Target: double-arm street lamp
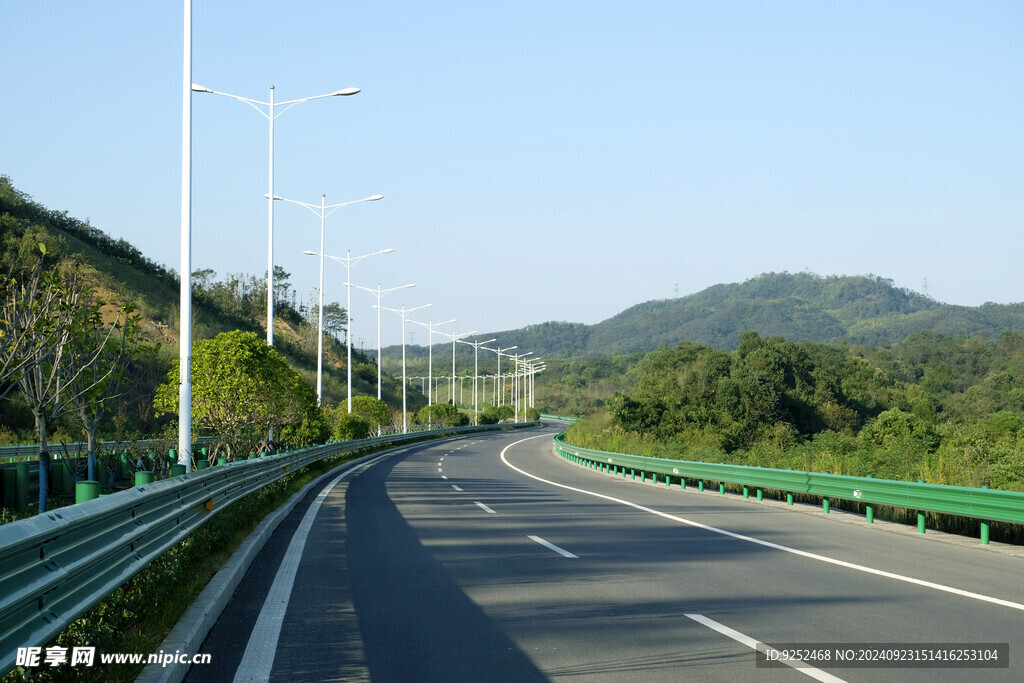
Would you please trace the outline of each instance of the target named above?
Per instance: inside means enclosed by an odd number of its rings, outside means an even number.
[[[308,209],[320,217],[320,262],[319,287],[317,372],[317,390],[318,404],[322,404],[322,369],[323,347],[323,324],[324,258],[323,253],[325,237],[325,219],[339,208],[357,203],[380,200],[383,196],[378,194],[357,200],[330,205],[325,205],[325,195],[321,195],[321,201],[319,205],[274,196],[273,199],[299,205]]]
[[[396,287],[385,289],[381,289],[380,282],[376,289],[366,287],[349,283],[345,283],[346,285],[369,292],[377,297],[377,304],[373,307],[377,309],[377,365],[378,369],[377,376],[377,397],[380,401],[382,396],[381,375],[381,365],[382,361],[381,346],[381,301],[383,296],[394,291],[415,287],[415,284],[408,284]]]
[[[452,340],[452,377],[454,378],[456,374],[456,342],[460,337],[464,337],[476,334],[476,331],[473,331],[461,333],[448,333],[438,330],[438,333]],[[450,386],[450,398],[453,405],[455,405],[455,395],[453,383]]]
[[[347,379],[348,391],[347,396],[348,412],[352,413],[352,355],[351,336],[353,321],[351,310],[351,267],[356,263],[370,256],[393,252],[392,247],[379,251],[355,257],[350,256],[350,251],[346,251],[346,257],[339,257],[306,250],[302,253],[308,255],[321,256],[321,262],[324,257],[337,261],[346,267],[346,285],[347,295],[346,312],[348,319],[346,327],[347,347]]]
[[[456,322],[456,319],[449,320],[435,323],[431,321],[425,323],[411,320],[412,323],[420,325],[428,329],[429,333],[428,338],[428,409],[432,404],[432,335],[435,331],[436,327],[450,323]]]
[[[273,346],[273,256],[274,220],[274,121],[289,109],[301,103],[311,100],[337,96],[350,96],[360,92],[359,88],[350,87],[325,94],[275,103],[274,94],[274,86],[270,85],[270,100],[266,102],[218,91],[193,83],[191,89],[195,92],[216,94],[232,98],[250,105],[269,121],[269,188],[266,196],[268,200],[268,270],[267,293],[267,344]],[[275,111],[277,107],[283,107],[279,111]]]
[[[497,368],[496,375],[498,378],[498,383],[497,388],[492,387],[492,393],[497,396],[496,406],[500,406],[502,398],[501,390],[503,381],[500,368],[500,359],[503,354],[510,358],[511,354],[505,354],[504,352],[516,349],[518,345],[502,348],[497,347],[493,348],[487,347],[482,347],[486,350],[495,352],[497,356]]]
[[[475,424],[479,426],[479,416],[477,390],[477,378],[479,377],[478,362],[478,349],[485,344],[496,341],[496,337],[487,340],[475,342],[471,342],[462,340],[457,341],[474,347],[474,381],[473,388],[474,408]]]
[[[403,417],[403,434],[407,432],[407,389],[405,341],[406,335],[405,329],[406,317],[411,312],[432,306],[432,303],[422,305],[408,309],[403,305],[401,309],[397,309],[384,307],[378,307],[393,312],[401,316],[402,322],[402,375]]]

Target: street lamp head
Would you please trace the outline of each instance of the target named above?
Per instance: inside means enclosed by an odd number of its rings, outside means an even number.
[[[319,255],[319,253],[314,251],[307,250],[303,250],[303,254],[307,255],[311,255],[315,256]]]
[[[383,195],[377,194],[366,198],[364,201],[375,201],[379,200],[383,198]]]
[[[213,93],[213,90],[197,84],[191,84],[191,90],[195,92],[208,93]]]
[[[277,195],[273,196],[273,200],[278,201],[284,201],[284,197],[276,196]],[[266,198],[270,198],[270,194],[264,193],[263,197]]]
[[[390,253],[394,251],[394,249],[392,248],[388,248],[383,250],[379,253]]]
[[[330,96],[348,96],[356,94],[360,92],[360,88],[350,87],[333,92]]]

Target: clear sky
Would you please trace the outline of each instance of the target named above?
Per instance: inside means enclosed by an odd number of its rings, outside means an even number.
[[[310,2],[196,0],[193,8],[193,81],[213,89],[262,100],[293,100],[355,85],[360,95],[303,102],[276,119],[275,194],[291,199],[332,204],[381,193],[383,201],[342,208],[327,220],[327,253],[359,255],[392,246],[396,252],[370,258],[353,267],[353,281],[368,287],[418,284],[384,299],[390,306],[435,304],[420,320],[457,318],[456,331],[498,331],[551,320],[597,323],[636,303],[687,294],[772,271],[879,275],[952,304],[1024,301],[1021,261],[1024,242],[1024,4],[1019,1],[619,1],[586,0]],[[0,60],[7,75],[0,111],[0,171],[34,199],[133,243],[154,261],[179,268],[182,2],[11,0],[4,3]],[[266,275],[268,121],[243,103],[209,93],[193,96],[194,164],[193,268]],[[319,218],[301,207],[276,203],[275,258],[304,297],[317,285],[317,260],[300,253],[319,248]],[[353,292],[354,337],[375,342],[371,295]],[[326,298],[344,303],[344,267],[328,262]]]

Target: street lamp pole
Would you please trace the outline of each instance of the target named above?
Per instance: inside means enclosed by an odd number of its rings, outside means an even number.
[[[432,303],[422,305],[407,310],[403,304],[401,309],[382,307],[384,309],[395,313],[401,316],[402,322],[402,376],[403,398],[403,434],[407,432],[407,382],[406,373],[405,326],[407,314],[420,309],[429,307],[433,305]]]
[[[474,409],[475,424],[479,426],[479,415],[477,389],[477,384],[479,375],[478,362],[478,349],[485,344],[496,341],[496,337],[484,341],[470,342],[462,340],[457,341],[474,347],[474,382],[473,387]]]
[[[343,264],[346,268],[346,286],[347,294],[346,313],[348,317],[348,323],[346,327],[347,347],[347,376],[348,394],[347,398],[348,412],[352,413],[352,357],[351,334],[353,323],[351,308],[351,267],[356,263],[370,256],[393,252],[392,247],[378,251],[351,258],[350,250],[346,252],[346,257],[340,257],[324,254],[324,256]],[[319,255],[318,252],[306,251],[302,252],[307,255]]]
[[[191,123],[192,116],[191,63],[192,28],[191,23],[191,0],[184,2],[183,95],[182,118],[182,147],[180,241],[180,266],[179,377],[180,381],[179,392],[178,463],[185,464],[186,472],[191,472],[192,381],[191,376],[192,330],[191,259],[191,151],[192,146]]]
[[[377,323],[377,364],[378,368],[377,387],[377,397],[380,401],[382,397],[381,368],[382,359],[381,344],[381,300],[383,296],[391,292],[402,289],[415,287],[415,284],[407,284],[382,290],[379,282],[376,290],[358,285],[349,283],[345,283],[346,285],[369,292],[377,296],[377,305],[373,306],[378,310]]]
[[[449,323],[456,322],[456,319],[451,319],[446,321],[434,323],[432,320],[425,323],[417,321],[409,321],[427,328],[429,332],[428,339],[428,409],[432,406],[432,349],[432,335],[435,331],[435,327]],[[432,423],[432,414],[428,411],[430,423]]]
[[[511,358],[511,355],[503,353],[518,348],[517,345],[504,348],[495,347],[495,348],[484,347],[485,349],[497,353],[497,370],[496,375],[498,378],[498,391],[502,389],[503,381],[500,369],[500,359],[502,355],[506,355]],[[496,405],[500,407],[502,398],[501,394],[495,391],[494,387],[492,387],[492,393],[497,393],[497,398]]]
[[[463,333],[449,333],[438,331],[438,333],[452,340],[452,377],[454,378],[456,374],[456,340],[460,337],[464,337],[476,334],[476,331],[472,331]],[[455,406],[455,394],[453,384],[450,384],[450,395],[451,403]]]
[[[325,237],[325,224],[326,218],[338,209],[347,205],[371,201],[376,201],[382,199],[382,195],[377,194],[362,199],[331,205],[325,205],[325,195],[321,195],[321,201],[319,205],[274,196],[273,199],[299,205],[308,209],[320,217],[319,290],[317,371],[317,389],[318,405],[322,404],[322,369],[323,347],[323,301],[324,279],[324,258],[323,254]]]
[[[295,105],[311,100],[337,96],[349,96],[359,93],[361,89],[352,87],[339,90],[330,93],[276,103],[274,98],[275,92],[274,85],[270,86],[269,103],[218,91],[192,83],[191,90],[195,92],[216,94],[232,98],[245,103],[252,107],[269,121],[269,159],[268,163],[269,177],[268,191],[265,195],[268,199],[268,266],[267,303],[267,344],[273,346],[273,254],[274,220],[274,121]],[[276,114],[275,107],[284,107]],[[267,107],[266,111],[261,107]]]

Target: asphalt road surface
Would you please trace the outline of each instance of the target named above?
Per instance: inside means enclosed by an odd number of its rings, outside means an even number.
[[[811,514],[708,490],[639,482],[577,466],[553,454],[552,438],[562,427],[551,423],[540,429],[468,435],[401,448],[371,463],[328,478],[304,499],[263,550],[200,651],[212,655],[212,664],[191,669],[188,680],[359,681],[803,681],[1024,681],[1024,558],[978,546],[951,544],[866,523],[842,523],[835,515]],[[757,642],[799,646],[804,662],[773,669],[755,666]],[[834,668],[837,651],[857,657],[911,657],[905,644],[915,644],[913,668]],[[1010,668],[952,668],[948,658],[994,656],[974,644],[1009,644],[994,654]],[[957,647],[953,651],[929,648],[932,668],[920,661],[922,643]]]

